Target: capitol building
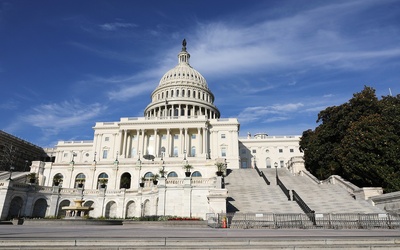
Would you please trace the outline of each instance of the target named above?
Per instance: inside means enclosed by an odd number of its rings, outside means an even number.
[[[214,103],[215,97],[205,78],[190,65],[190,57],[184,40],[178,56],[178,64],[162,76],[158,85],[152,93],[150,102],[145,109],[143,117],[123,117],[114,122],[96,122],[93,128],[94,132],[93,141],[61,141],[53,148],[44,149],[53,161],[33,161],[31,167],[32,184],[26,180],[26,173],[14,173],[11,179],[0,178],[0,219],[22,216],[31,217],[57,217],[64,216],[66,212],[62,208],[72,205],[75,199],[84,199],[84,205],[93,208],[90,212],[90,217],[127,218],[155,215],[166,215],[186,217],[206,218],[207,213],[223,213],[227,211],[227,200],[230,188],[224,182],[224,176],[230,170],[259,167],[269,169],[290,168],[294,163],[302,165],[302,154],[299,150],[299,136],[269,136],[264,133],[239,137],[240,124],[237,118],[224,118]]]

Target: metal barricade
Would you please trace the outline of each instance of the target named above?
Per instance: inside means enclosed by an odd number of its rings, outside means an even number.
[[[221,228],[223,224],[227,228],[250,229],[260,229],[264,228],[269,229],[275,228],[280,229],[290,228],[309,229],[317,228],[332,229],[373,229],[377,228],[388,229],[396,229],[400,228],[400,217],[395,214],[386,214],[382,213],[370,214],[338,213],[313,213],[309,214],[305,213],[282,214],[264,213],[222,213],[218,214],[207,214],[207,221],[209,226],[215,228]]]

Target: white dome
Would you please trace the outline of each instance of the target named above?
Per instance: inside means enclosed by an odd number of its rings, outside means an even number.
[[[207,82],[203,76],[189,64],[190,55],[186,50],[186,40],[183,40],[182,46],[183,44],[182,50],[178,55],[178,65],[166,72],[160,81],[158,86],[153,92],[151,97],[152,101],[146,108],[144,112],[146,117],[159,117],[182,116],[192,116],[205,115],[210,118],[219,118],[220,114],[218,110],[213,103],[214,101],[214,96],[208,88]]]
[[[177,84],[175,83],[187,84],[197,86],[208,89],[207,83],[205,79],[198,71],[193,68],[187,63],[179,63],[177,66],[165,73],[163,77],[161,79],[158,86],[162,87],[168,84]]]

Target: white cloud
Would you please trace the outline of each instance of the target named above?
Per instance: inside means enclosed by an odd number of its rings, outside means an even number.
[[[300,108],[304,106],[302,103],[290,103],[286,104],[278,104],[271,106],[266,106],[248,107],[243,110],[238,116],[239,121],[242,123],[250,123],[256,121],[261,121],[266,123],[279,121],[288,120],[289,114],[296,111]]]
[[[146,93],[150,92],[154,89],[156,85],[152,83],[143,82],[145,83],[143,83],[138,84],[134,85],[130,85],[121,87],[117,90],[113,90],[108,92],[108,97],[112,100],[120,101],[124,101],[137,96],[142,96]]]
[[[57,134],[61,130],[69,129],[71,127],[79,125],[84,124],[96,117],[103,112],[107,107],[102,105],[98,103],[87,105],[75,100],[71,101],[65,101],[59,104],[55,103],[41,105],[33,108],[29,115],[21,116],[19,120],[22,122],[30,124],[36,127],[40,128],[44,131],[49,132],[53,134]]]
[[[138,26],[138,25],[131,23],[124,23],[118,22],[114,22],[112,23],[107,23],[99,25],[99,27],[103,30],[109,31],[113,31],[117,30],[121,28],[134,28]]]

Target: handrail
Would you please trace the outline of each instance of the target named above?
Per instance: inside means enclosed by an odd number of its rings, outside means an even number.
[[[264,172],[261,171],[261,177],[263,178],[267,185],[270,185],[270,182],[265,175]]]
[[[293,198],[293,199],[307,215],[313,223],[315,226],[316,221],[315,220],[315,211],[311,209],[299,195],[295,190],[292,190]]]
[[[291,201],[290,192],[285,186],[279,178],[278,176],[276,177],[277,183],[287,197],[290,202],[290,199]]]
[[[255,165],[255,167],[254,167],[259,175],[259,176],[263,178],[267,185],[270,185],[270,182],[267,178],[263,172],[264,171],[260,171],[258,167]]]

